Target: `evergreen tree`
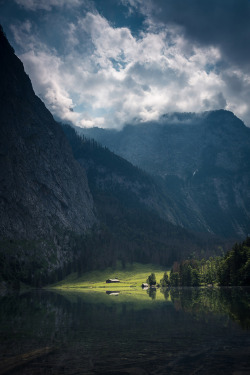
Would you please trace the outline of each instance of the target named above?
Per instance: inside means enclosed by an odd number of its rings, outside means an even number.
[[[170,278],[170,285],[174,287],[177,286],[179,286],[180,283],[179,274],[178,272],[172,272],[172,271],[171,269]]]
[[[152,274],[148,276],[147,281],[147,282],[150,286],[155,285],[156,285],[156,278],[155,273],[150,273]]]
[[[191,285],[194,287],[200,286],[200,275],[197,269],[192,269],[191,274]]]
[[[164,287],[168,287],[170,285],[170,281],[167,273],[165,270],[163,277],[160,281],[161,286]]]

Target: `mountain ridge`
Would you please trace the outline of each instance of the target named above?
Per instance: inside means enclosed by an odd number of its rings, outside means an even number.
[[[186,113],[165,115],[158,121],[143,123],[132,125],[127,125],[120,131],[110,129],[88,128],[83,129],[77,128],[78,132],[94,139],[147,172],[160,178],[161,182],[165,187],[165,193],[177,204],[179,211],[179,221],[184,227],[202,232],[210,232],[227,238],[235,236],[244,239],[249,231],[250,221],[250,196],[249,192],[250,180],[249,172],[250,168],[250,129],[230,111],[218,110],[200,114]]]

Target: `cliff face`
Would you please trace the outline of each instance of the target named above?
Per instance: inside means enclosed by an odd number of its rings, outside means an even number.
[[[96,128],[82,130],[85,135],[93,138],[136,165],[150,173],[160,177],[165,187],[165,191],[175,204],[175,222],[193,230],[210,232],[227,237],[236,237],[243,238],[249,233],[250,225],[250,173],[250,130],[235,116],[230,112],[221,110],[197,114],[175,114],[163,116],[159,122],[125,126],[122,131],[105,130]]]
[[[25,72],[22,63],[15,55],[1,28],[0,30],[0,169],[0,238],[4,252],[8,242],[27,241],[52,241],[52,246],[55,252],[65,249],[63,237],[65,233],[83,234],[95,221],[93,210],[93,202],[84,170],[75,160],[63,132],[39,98],[35,95],[29,78]],[[11,250],[14,254],[15,250],[12,245]],[[21,244],[18,248],[21,252]]]
[[[1,236],[13,238],[34,238],[52,233],[55,226],[68,229],[78,233],[84,232],[94,222],[93,203],[89,190],[86,176],[83,170],[74,159],[63,132],[39,98],[35,96],[29,77],[25,74],[22,63],[15,54],[1,31],[0,38],[0,135],[0,162],[1,174],[0,178],[1,222],[0,232]]]

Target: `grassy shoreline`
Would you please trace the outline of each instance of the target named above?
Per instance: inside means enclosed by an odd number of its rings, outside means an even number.
[[[160,266],[155,265],[151,264],[144,264],[134,263],[131,265],[127,265],[123,269],[119,263],[115,268],[108,268],[104,270],[100,271],[97,270],[84,273],[80,278],[77,273],[73,273],[68,276],[63,280],[57,283],[50,286],[49,289],[59,289],[63,290],[68,289],[82,289],[80,290],[89,289],[94,290],[98,289],[121,290],[128,290],[132,288],[134,289],[141,287],[141,283],[146,282],[148,276],[153,272],[155,273],[156,277],[157,283],[159,283],[165,271],[171,272]],[[106,283],[106,280],[110,278],[117,278],[121,281],[118,283]]]

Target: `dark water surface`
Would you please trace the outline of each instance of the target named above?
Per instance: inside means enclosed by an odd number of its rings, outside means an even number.
[[[153,293],[145,293],[144,297],[122,294],[114,295],[103,292],[59,293],[44,291],[34,291],[26,294],[6,296],[0,299],[0,374],[103,374],[137,375],[150,374],[219,374],[250,375],[250,290],[237,288],[221,289],[197,289],[189,288]]]

